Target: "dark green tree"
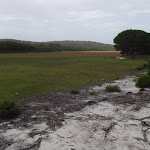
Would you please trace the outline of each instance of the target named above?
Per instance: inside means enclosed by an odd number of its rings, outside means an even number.
[[[147,33],[141,30],[126,30],[120,33],[114,38],[115,48],[117,51],[121,51],[121,54],[124,55],[131,55],[142,54],[146,54],[150,52],[150,34]]]

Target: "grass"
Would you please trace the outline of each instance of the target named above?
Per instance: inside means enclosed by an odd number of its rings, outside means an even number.
[[[137,66],[141,65],[146,62],[146,59],[119,60],[109,56],[70,56],[72,55],[66,56],[57,56],[43,57],[39,56],[31,57],[27,57],[21,56],[23,57],[16,56],[10,57],[9,53],[7,58],[6,55],[0,58],[0,72],[1,70],[0,77],[0,102],[7,100],[17,100],[23,97],[29,96],[31,95],[38,94],[50,91],[58,91],[71,90],[80,88],[84,88],[93,85],[101,85],[101,80],[103,77],[106,81],[109,80],[113,80],[117,77],[122,77],[127,74],[129,74],[131,69]]]
[[[110,85],[106,87],[105,91],[108,92],[120,92],[120,87],[119,87],[116,85],[113,86],[112,84],[112,86]]]

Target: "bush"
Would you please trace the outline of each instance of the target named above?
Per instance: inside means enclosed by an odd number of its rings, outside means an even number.
[[[139,66],[138,66],[134,69],[137,70],[144,70],[148,67],[144,64]]]
[[[20,109],[17,105],[16,107],[16,103],[13,101],[5,101],[1,103],[0,106],[0,118],[5,119],[10,119],[15,117],[19,114],[20,110]]]
[[[150,68],[148,71],[148,76],[150,76]]]
[[[90,92],[90,95],[95,95],[95,92]]]
[[[73,90],[69,92],[72,94],[77,94],[81,93],[77,90]]]
[[[149,88],[150,86],[150,76],[148,75],[142,75],[142,76],[138,78],[136,82],[136,86],[140,88]]]
[[[116,86],[118,85],[112,86],[110,85],[106,87],[105,90],[107,92],[120,92],[120,90],[121,92],[120,87]]]

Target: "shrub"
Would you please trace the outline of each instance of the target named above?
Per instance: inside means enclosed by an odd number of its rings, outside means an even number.
[[[69,92],[72,94],[77,94],[81,93],[77,90],[73,90]]]
[[[138,78],[136,82],[136,86],[140,88],[146,88],[150,87],[150,76],[148,75],[142,75],[142,76]]]
[[[17,105],[16,107],[16,103],[13,101],[5,101],[1,103],[0,106],[0,118],[5,119],[10,119],[15,117],[19,114],[20,110],[20,109]]]
[[[95,95],[95,92],[90,92],[90,95]]]
[[[45,106],[45,111],[49,111],[49,107],[47,106]]]
[[[148,69],[148,76],[150,76],[150,69]]]
[[[121,88],[116,85],[112,86],[110,85],[106,87],[105,90],[107,92],[120,92],[121,90],[119,89]]]
[[[144,65],[146,64],[138,66],[134,69],[137,70],[145,70],[147,67]]]

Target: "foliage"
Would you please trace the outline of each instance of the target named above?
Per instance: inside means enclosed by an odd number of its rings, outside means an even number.
[[[72,94],[77,94],[81,93],[77,90],[73,90],[69,92]]]
[[[141,30],[126,30],[120,33],[114,38],[115,48],[118,52],[119,49],[121,52],[121,54],[125,55],[129,55],[144,54],[150,54],[150,34],[145,32]]]
[[[10,41],[1,41],[0,44],[0,53],[17,53],[32,52],[58,52],[62,51],[62,50],[61,46],[57,46],[56,44],[56,46],[53,44],[49,46],[42,46],[40,45],[34,46],[21,43],[14,42]]]
[[[112,86],[110,85],[106,87],[105,90],[107,92],[120,92],[120,87],[116,85],[113,86],[112,84]]]
[[[136,81],[136,86],[140,88],[149,88],[150,86],[150,76],[148,75],[143,75],[139,77]]]
[[[1,103],[0,106],[0,118],[5,119],[10,119],[15,117],[19,114],[20,110],[20,109],[17,105],[16,107],[16,103],[13,101],[5,101]]]

